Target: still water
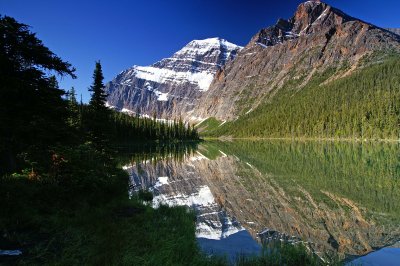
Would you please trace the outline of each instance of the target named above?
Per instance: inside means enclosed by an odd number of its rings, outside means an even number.
[[[137,155],[125,168],[130,174],[133,189],[150,189],[154,195],[152,204],[156,207],[161,204],[189,206],[195,210],[197,215],[196,229],[198,241],[203,250],[209,253],[222,254],[232,258],[238,254],[255,254],[260,251],[262,242],[269,241],[303,242],[310,249],[324,259],[336,257],[365,265],[400,265],[400,251],[398,244],[400,237],[400,145],[396,143],[309,142],[277,141],[250,141],[218,142],[202,142],[196,147],[158,152],[158,157],[147,153],[147,158],[139,160]]]

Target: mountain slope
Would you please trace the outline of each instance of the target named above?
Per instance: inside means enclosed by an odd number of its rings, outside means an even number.
[[[223,66],[227,62],[234,58],[241,47],[228,42],[219,38],[212,38],[203,40],[194,40],[177,52],[170,58],[164,59],[150,66],[145,67],[139,66],[135,66],[120,73],[119,75],[106,85],[106,90],[109,95],[107,100],[107,104],[120,110],[132,113],[134,112],[143,115],[153,116],[153,114],[160,118],[165,118],[169,119],[178,118],[183,115],[189,115],[197,101],[208,89],[215,75]]]
[[[290,20],[279,19],[276,25],[263,29],[256,34],[245,48],[241,50],[235,60],[229,62],[213,81],[208,92],[200,100],[194,111],[195,116],[205,118],[214,117],[220,120],[234,120],[247,113],[251,113],[254,109],[268,101],[274,101],[274,97],[278,91],[290,82],[290,89],[301,89],[315,76],[325,72],[329,69],[335,69],[324,82],[346,76],[365,66],[367,56],[375,55],[374,61],[382,60],[377,55],[378,50],[382,56],[389,51],[400,51],[400,36],[345,14],[341,11],[321,2],[308,1],[299,5],[297,11]]]
[[[254,111],[240,116],[237,120],[224,123],[223,125],[212,128],[208,127],[206,134],[215,136],[256,137],[291,138],[296,137],[317,138],[324,138],[393,139],[393,141],[400,138],[400,56],[394,56],[383,61],[356,71],[347,77],[327,82],[328,78],[332,75],[332,70],[316,76],[300,90],[294,89],[296,84],[290,83],[276,93],[271,101],[260,104]]]

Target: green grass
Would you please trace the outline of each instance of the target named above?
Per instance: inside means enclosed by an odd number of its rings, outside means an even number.
[[[50,195],[50,190],[60,193],[55,187],[49,188],[29,182],[19,182],[17,186],[13,180],[2,180],[2,188],[13,186],[19,190],[8,194],[9,199],[16,204],[11,207],[18,208],[13,212],[7,212],[8,216],[2,216],[0,222],[3,232],[7,232],[7,241],[14,243],[22,249],[25,254],[15,262],[20,265],[188,265],[193,263],[197,265],[208,265],[208,260],[200,252],[196,244],[194,223],[195,215],[182,207],[173,208],[162,206],[156,209],[143,205],[137,197],[128,201],[127,197],[113,199],[107,202],[95,203],[90,204],[84,203],[80,206],[76,201],[73,208],[54,206],[57,200],[55,195]],[[23,202],[27,203],[25,208],[20,208]],[[57,202],[65,204],[67,199]]]

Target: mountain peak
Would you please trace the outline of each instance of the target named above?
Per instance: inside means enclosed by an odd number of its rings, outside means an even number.
[[[294,24],[293,26],[294,30],[299,33],[307,27],[316,21],[322,19],[328,15],[332,8],[328,5],[319,1],[308,1],[299,5],[296,11],[294,17],[290,21]]]
[[[218,46],[224,47],[229,50],[234,50],[240,48],[242,48],[241,47],[230,42],[229,42],[226,40],[219,37],[212,37],[214,38],[210,38],[198,40],[194,40],[188,43],[185,47],[191,46],[190,47],[196,46],[199,47],[208,47],[212,48]]]
[[[283,19],[279,19],[275,25],[261,30],[253,41],[262,46],[273,46],[288,40],[292,40],[301,36],[321,32],[329,32],[334,28],[344,23],[355,19],[341,11],[327,4],[320,1],[306,1],[299,5],[293,17],[287,20]]]

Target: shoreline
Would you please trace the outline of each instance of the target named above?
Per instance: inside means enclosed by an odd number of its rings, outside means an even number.
[[[221,136],[219,137],[203,137],[202,139],[206,141],[209,140],[227,141],[242,140],[256,141],[267,140],[274,140],[297,141],[320,141],[343,142],[375,142],[396,143],[400,143],[400,139],[370,139],[364,138],[366,139],[350,138],[324,138],[302,137],[292,137],[294,138],[288,137],[229,137]]]

